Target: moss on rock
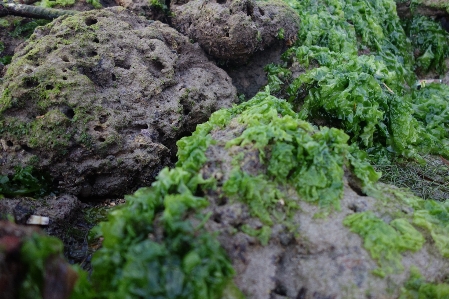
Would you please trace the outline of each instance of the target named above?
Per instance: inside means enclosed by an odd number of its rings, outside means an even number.
[[[162,167],[168,165],[174,153],[176,139],[192,131],[198,123],[207,120],[210,113],[222,107],[227,107],[237,100],[235,89],[227,75],[208,61],[198,47],[166,25],[156,22],[151,24],[143,18],[139,18],[122,8],[115,8],[99,11],[92,11],[58,19],[44,27],[40,27],[29,40],[16,54],[5,76],[1,89],[0,108],[1,138],[6,146],[1,171],[7,174],[17,164],[27,164],[31,156],[39,157],[39,168],[50,171],[62,190],[84,197],[121,195],[138,185],[148,184]]]

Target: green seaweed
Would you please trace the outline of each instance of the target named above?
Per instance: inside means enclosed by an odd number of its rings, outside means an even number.
[[[434,68],[438,73],[443,74],[446,72],[446,67],[444,61],[445,58],[449,57],[449,33],[444,30],[441,25],[428,17],[420,16],[416,16],[410,20],[405,20],[404,25],[405,31],[410,38],[414,49],[418,51],[417,63],[416,66],[426,72]]]
[[[399,218],[392,221],[388,224],[374,215],[372,212],[363,212],[354,214],[347,216],[342,223],[349,227],[351,231],[360,235],[364,241],[364,247],[369,251],[371,255],[379,264],[379,268],[375,269],[373,273],[382,277],[388,274],[401,272],[403,269],[401,253],[408,250],[415,251],[420,250],[425,241],[424,237],[413,227],[407,219]]]
[[[410,272],[410,276],[408,280],[405,284],[404,288],[401,289],[401,293],[399,299],[443,299],[449,297],[449,284],[445,283],[435,284],[426,282],[424,277],[420,274],[419,270],[415,267],[411,267]]]
[[[416,62],[418,66],[424,58],[415,60],[412,54],[413,46],[419,46],[426,49],[430,47],[433,54],[428,66],[442,71],[442,61],[447,55],[447,36],[437,24],[417,17],[412,24],[404,30],[396,13],[394,0],[347,1],[333,0],[310,0],[306,1],[284,0],[303,17],[298,42],[283,55],[284,64],[278,65],[270,65],[266,67],[270,87],[273,93],[286,98],[292,103],[302,119],[317,122],[323,122],[327,125],[343,129],[350,137],[350,142],[357,145],[368,153],[372,161],[389,161],[394,156],[398,156],[419,159],[421,154],[430,153],[448,156],[446,144],[447,135],[442,133],[444,129],[430,129],[415,112],[416,104],[420,97],[411,89],[416,81],[416,76],[413,72]],[[432,88],[434,104],[442,105],[446,102],[443,90],[449,91],[449,87],[445,86],[438,91]],[[294,79],[289,69],[290,65],[301,65],[306,71]],[[411,44],[407,37],[406,32],[416,37]],[[421,27],[423,31],[418,33]]]
[[[92,283],[98,298],[218,298],[234,273],[230,263],[214,236],[205,232],[201,225],[195,226],[189,221],[184,219],[187,212],[198,210],[207,205],[205,198],[194,196],[195,190],[209,184],[198,175],[194,175],[178,167],[171,170],[167,168],[161,171],[156,182],[149,188],[142,188],[133,195],[126,197],[127,203],[109,214],[107,222],[102,222],[97,230],[104,239],[102,248],[94,254],[93,261]]]
[[[10,176],[4,175],[0,175],[0,199],[5,196],[7,197],[22,196],[33,196],[40,197],[46,194],[48,194],[51,188],[51,180],[50,176],[34,170],[32,166],[20,167],[15,167],[15,171],[14,175]]]
[[[20,37],[29,38],[34,31],[36,27],[45,25],[51,22],[49,20],[37,19],[32,19],[31,21],[25,20],[14,20],[13,24],[14,28],[12,32],[9,33],[11,37],[15,37],[16,38]]]

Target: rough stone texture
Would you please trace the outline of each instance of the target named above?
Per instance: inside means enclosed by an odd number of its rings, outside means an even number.
[[[41,234],[41,231],[35,227],[29,227],[17,225],[9,222],[0,220],[0,293],[2,299],[11,299],[20,298],[18,293],[21,288],[21,284],[27,272],[27,266],[21,259],[21,248],[24,241],[34,234]],[[64,299],[69,298],[77,278],[77,274],[63,258],[59,256],[51,256],[44,262],[43,269],[44,273],[42,282],[44,286],[42,296],[43,299],[51,299],[55,298]]]
[[[248,174],[255,176],[266,172],[266,165],[259,161],[259,151],[250,145],[225,148],[226,142],[242,134],[244,127],[233,121],[226,128],[212,130],[211,137],[218,142],[206,150],[207,161],[200,171],[204,178],[217,178],[217,188],[206,192],[210,205],[203,213],[211,213],[210,219],[205,226],[209,231],[219,232],[218,239],[230,257],[237,274],[234,280],[236,284],[248,298],[266,299],[297,298],[307,299],[318,298],[344,299],[349,298],[398,298],[400,290],[409,277],[411,265],[418,267],[422,274],[429,282],[442,283],[449,274],[449,260],[442,257],[431,241],[426,242],[420,251],[415,252],[407,251],[402,254],[404,271],[387,275],[384,279],[372,273],[379,266],[364,247],[362,238],[343,225],[344,218],[356,212],[372,211],[376,216],[388,223],[398,215],[413,215],[413,209],[390,194],[390,198],[385,201],[357,194],[360,190],[350,188],[349,177],[345,177],[344,195],[341,201],[341,211],[332,211],[324,217],[315,217],[324,211],[319,206],[299,200],[300,208],[291,221],[298,226],[297,235],[290,233],[279,224],[273,225],[271,237],[268,245],[264,246],[255,238],[238,231],[245,224],[255,229],[259,228],[263,225],[258,219],[250,216],[248,205],[227,198],[222,192],[223,182],[227,181],[233,166],[234,157],[238,155],[243,158],[240,167]],[[295,190],[288,186],[278,186],[286,196],[299,199]],[[379,188],[387,190],[395,187],[379,184]],[[421,230],[427,240],[431,239],[430,235]]]
[[[203,0],[193,0],[183,4],[172,3],[171,8],[174,15],[172,19],[173,26],[193,40],[198,42],[207,53],[216,58],[223,61],[230,61],[236,63],[246,62],[250,55],[277,43],[283,42],[289,44],[295,41],[299,27],[299,16],[287,5],[281,1],[275,0],[270,1],[238,0],[219,0],[215,1]],[[283,38],[279,34],[283,30]]]
[[[165,22],[167,21],[166,14],[160,6],[151,5],[150,0],[115,0],[116,4],[130,10],[137,15],[145,17],[152,20],[156,20]]]
[[[245,95],[246,99],[250,99],[264,86],[268,83],[268,79],[264,70],[265,66],[270,63],[279,64],[281,63],[281,54],[288,48],[284,45],[278,44],[262,51],[257,52],[248,60],[247,64],[237,65],[223,66],[223,68],[228,74],[232,78],[234,86],[237,88],[238,93]]]
[[[236,91],[226,73],[208,61],[198,45],[192,43],[173,29],[159,22],[152,22],[136,16],[123,8],[117,7],[98,11],[85,12],[72,17],[63,17],[44,27],[37,29],[34,35],[18,50],[4,78],[4,83],[0,88],[0,173],[11,174],[15,165],[32,165],[51,174],[62,192],[86,197],[120,196],[138,186],[149,185],[161,168],[171,163],[175,153],[175,142],[195,129],[197,124],[206,121],[212,112],[223,107],[228,107],[237,100]]]

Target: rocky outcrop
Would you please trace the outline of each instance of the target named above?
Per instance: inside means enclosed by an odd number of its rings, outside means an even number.
[[[175,153],[175,142],[195,129],[196,125],[207,120],[212,112],[223,107],[228,107],[236,101],[236,91],[226,73],[209,62],[197,44],[193,44],[173,29],[159,22],[149,23],[146,19],[137,17],[125,9],[119,7],[97,11],[92,11],[58,19],[44,27],[40,27],[30,39],[18,49],[12,62],[9,66],[0,90],[0,137],[1,141],[0,166],[1,173],[10,174],[16,165],[32,165],[51,174],[61,191],[84,197],[100,197],[122,195],[140,185],[148,185],[161,168],[170,164]]]
[[[204,275],[212,280],[202,280],[201,288],[219,293],[215,285],[225,284],[230,276],[222,251],[214,248],[210,259],[201,257],[215,245],[213,236],[204,237],[211,242],[193,241],[205,235],[204,230],[217,238],[232,263],[235,273],[233,281],[246,298],[268,299],[295,298],[377,298],[443,298],[449,294],[449,287],[445,281],[449,273],[448,229],[449,209],[447,203],[423,200],[392,186],[375,183],[379,176],[363,158],[363,154],[347,144],[349,137],[338,129],[317,128],[299,119],[289,104],[266,93],[259,93],[250,101],[229,109],[216,112],[189,137],[180,139],[177,168],[163,170],[151,188],[143,188],[127,198],[127,204],[113,214],[101,226],[104,246],[93,259],[93,284],[99,284],[107,292],[128,292],[143,285],[152,283],[157,287],[144,290],[145,295],[159,289],[162,296],[172,289],[180,293],[190,292],[192,275]],[[165,273],[165,251],[172,260],[173,275],[179,278],[175,289],[169,280],[151,278],[154,273]],[[233,287],[226,286],[224,298],[243,298]],[[112,251],[121,253],[120,265],[110,256]],[[114,285],[104,284],[104,280],[119,282]],[[103,270],[120,267],[113,273]]]
[[[186,3],[171,3],[171,9],[173,13],[172,22],[175,28],[193,40],[198,42],[205,51],[215,58],[225,62],[238,63],[246,62],[254,52],[264,50],[277,43],[291,44],[295,41],[299,27],[299,16],[287,5],[281,1],[266,1],[241,0],[217,1],[194,0]]]

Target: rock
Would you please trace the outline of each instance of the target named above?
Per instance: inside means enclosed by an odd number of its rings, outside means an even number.
[[[2,147],[0,154],[0,173],[11,174],[15,165],[32,165],[51,174],[62,192],[77,195],[83,198],[93,197],[120,196],[140,185],[148,185],[161,168],[170,164],[175,154],[175,142],[195,129],[196,125],[206,120],[213,111],[223,107],[228,107],[237,100],[236,91],[226,73],[208,61],[197,44],[193,44],[173,29],[159,22],[150,23],[122,8],[116,7],[99,11],[91,11],[58,19],[46,26],[38,28],[35,33],[17,52],[5,75],[3,84],[0,88],[0,139]]]
[[[434,232],[426,230],[417,218],[426,213],[425,201],[401,192],[393,187],[379,183],[371,193],[374,197],[363,195],[359,188],[352,189],[351,172],[347,170],[343,179],[343,193],[337,209],[329,210],[298,194],[294,189],[296,169],[287,170],[288,176],[286,180],[278,176],[270,176],[275,145],[290,140],[286,135],[261,148],[256,145],[257,141],[263,142],[264,135],[252,135],[248,132],[259,132],[249,119],[251,114],[246,114],[236,121],[239,117],[234,118],[224,127],[214,127],[209,134],[214,141],[205,151],[206,161],[199,171],[204,179],[216,178],[217,189],[210,189],[204,192],[210,204],[203,212],[212,215],[204,227],[211,232],[218,233],[218,239],[231,259],[237,274],[234,281],[248,298],[315,298],[397,298],[416,266],[427,281],[442,283],[449,273],[449,255],[444,248],[434,245],[438,236],[431,237]],[[348,225],[348,219],[369,214],[390,230],[397,219],[406,219],[420,236],[423,246],[416,250],[403,250],[398,256],[398,260],[390,259],[394,251],[382,239],[389,235],[371,236],[367,239],[353,232],[353,226]],[[290,232],[284,225],[273,220],[269,242],[264,243],[242,231],[242,227],[251,227],[253,232],[261,232],[264,225],[251,207],[253,201],[262,193],[270,193],[270,187],[263,189],[265,184],[272,184],[274,189],[284,194],[264,197],[267,201],[278,202],[274,207],[277,217],[286,217],[284,207],[293,201],[300,206],[288,222],[296,228]],[[240,181],[249,184],[251,179],[262,177],[268,181],[261,180],[247,189],[241,183],[233,196],[225,189],[237,167],[249,177],[240,177]],[[275,105],[267,101],[246,106],[257,113]],[[372,237],[376,246],[383,247],[380,258],[375,258],[367,245],[371,242]],[[443,215],[449,215],[448,205],[441,204]],[[273,135],[260,124],[260,132],[266,132],[266,136]],[[267,122],[267,116],[259,116],[262,122]],[[278,116],[284,120],[287,112]],[[315,164],[321,158],[313,158]],[[440,206],[436,202],[426,204]],[[276,126],[274,120],[269,126]],[[368,230],[376,231],[373,226]],[[286,152],[283,157],[288,160]],[[442,233],[447,237],[449,232]],[[243,136],[248,136],[247,142]],[[294,152],[294,147],[288,151]]]
[[[74,288],[78,275],[62,257],[62,244],[56,239],[49,237],[43,235],[40,230],[34,227],[27,227],[18,225],[5,221],[0,221],[0,294],[2,294],[2,299],[12,299],[21,297],[25,293],[28,295],[40,296],[44,299],[58,298],[63,299],[69,298]]]
[[[139,0],[115,0],[116,4],[121,6],[131,11],[137,15],[146,17],[147,19],[156,20],[160,21],[165,22],[167,21],[166,12],[164,9],[165,4],[161,4],[159,1]]]
[[[52,235],[64,238],[65,230],[70,224],[72,219],[76,217],[81,207],[81,202],[73,195],[64,194],[59,196],[50,195],[40,199],[22,198],[4,198],[0,200],[0,219],[5,217],[7,215],[13,215],[16,223],[21,224],[26,224],[30,216],[33,215],[49,217],[50,221],[48,226],[43,227],[46,232]]]
[[[286,4],[278,0],[268,1],[239,0],[219,1],[193,0],[183,4],[172,3],[171,7],[173,14],[172,20],[173,26],[193,40],[198,42],[205,51],[216,59],[227,62],[239,63],[246,62],[253,53],[266,49],[275,44],[284,43],[289,45],[295,41],[299,27],[299,16]]]
[[[114,288],[131,291],[143,283],[153,283],[163,290],[169,283],[157,279],[151,280],[150,275],[164,269],[155,252],[164,252],[178,248],[168,241],[204,235],[203,228],[218,239],[231,261],[236,273],[233,281],[247,298],[336,298],[408,298],[429,291],[430,298],[447,296],[449,287],[445,280],[449,274],[448,228],[449,204],[435,201],[426,201],[394,187],[374,182],[380,177],[363,158],[363,154],[347,144],[349,136],[337,129],[317,128],[299,118],[285,101],[277,99],[266,93],[259,93],[251,100],[233,108],[216,112],[189,137],[180,139],[177,168],[163,170],[151,188],[143,188],[127,198],[127,204],[115,212],[102,227],[104,246],[93,259],[93,273],[101,273],[95,278],[123,282],[122,286],[102,284],[104,290],[115,294]],[[209,251],[191,249],[186,243],[182,250],[172,251],[170,256],[183,265],[196,267],[192,274],[214,269],[216,277],[205,283],[205,288],[229,275],[224,266],[217,261],[222,252],[215,249],[214,260],[202,260],[197,252],[205,253]],[[110,255],[112,248],[121,253],[120,270],[110,274],[103,270],[117,264]],[[185,266],[170,273],[184,279]],[[121,239],[128,230],[135,232],[134,236]],[[143,248],[148,248],[145,255],[137,256],[133,252],[142,252]],[[224,298],[242,298],[225,292]],[[137,272],[128,265],[139,265]],[[214,241],[213,237],[209,237],[211,245]],[[188,290],[181,287],[179,292]]]

